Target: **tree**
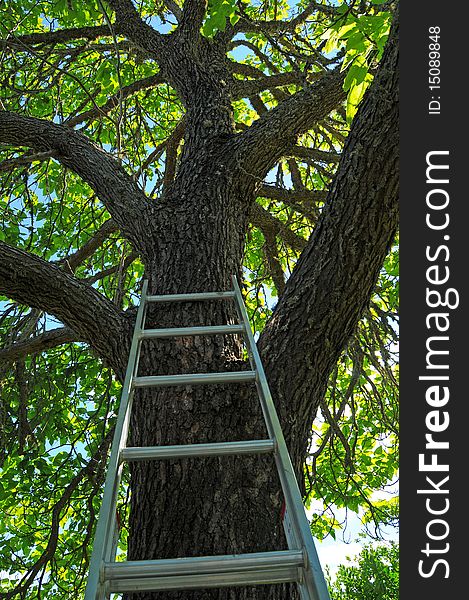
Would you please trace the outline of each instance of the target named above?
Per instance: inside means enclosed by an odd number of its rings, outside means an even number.
[[[383,55],[391,16],[378,2],[344,3],[302,2],[253,4],[194,0],[133,3],[129,0],[32,2],[11,1],[3,21],[2,64],[5,93],[0,114],[4,209],[0,262],[0,293],[4,295],[2,373],[7,397],[2,410],[4,436],[3,471],[9,530],[0,532],[13,576],[0,598],[31,597],[41,588],[48,598],[64,598],[83,584],[118,397],[125,371],[135,315],[134,300],[144,276],[153,294],[227,290],[232,273],[249,283],[247,300],[255,326],[262,331],[258,343],[298,477],[302,480],[314,420],[320,407],[327,424],[318,449],[306,466],[314,487],[353,509],[373,505],[354,477],[355,445],[366,437],[372,490],[395,472],[394,455],[376,447],[378,433],[396,429],[395,409],[383,404],[381,386],[394,386],[394,369],[384,364],[393,330],[395,254],[386,259],[397,229],[398,142],[397,109],[397,14]],[[271,458],[250,457],[132,464],[121,504],[121,545],[133,559],[266,550],[282,547],[281,495]],[[137,446],[261,438],[265,434],[254,390],[250,385],[142,390],[134,405],[130,444]],[[246,365],[241,344],[236,337],[216,336],[144,343],[139,374],[240,370]],[[152,308],[146,325],[162,327],[235,322],[234,308],[227,303],[190,303]],[[164,598],[295,598],[295,591],[279,586],[274,588],[165,594]],[[354,396],[359,388],[373,415],[361,431],[340,426],[345,417],[354,425]],[[346,345],[353,367],[346,390],[333,385],[325,402],[329,378],[345,368],[339,360]],[[262,296],[269,293],[279,298],[271,317]],[[330,469],[320,465],[329,448]],[[138,594],[139,600],[161,597],[156,594]]]
[[[334,600],[396,600],[399,596],[399,549],[397,543],[375,545],[366,545],[357,558],[357,564],[340,565],[336,577],[331,583],[331,595]]]

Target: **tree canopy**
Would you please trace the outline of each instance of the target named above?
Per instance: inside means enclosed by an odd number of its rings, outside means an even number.
[[[348,564],[340,565],[336,576],[331,581],[331,595],[334,600],[394,600],[399,597],[399,553],[397,543],[375,545],[367,544],[354,562],[348,557]]]
[[[381,525],[397,522],[397,498],[383,495],[396,478],[398,465],[397,343],[398,335],[397,160],[384,144],[396,145],[396,49],[387,43],[396,3],[379,0],[296,1],[174,0],[4,0],[0,28],[0,163],[2,218],[0,228],[0,470],[0,573],[2,580],[0,598],[79,598],[84,585],[135,310],[144,275],[163,292],[217,289],[230,269],[242,275],[246,303],[298,472],[302,470],[307,507],[311,507],[314,536],[334,535],[342,526],[335,513],[338,506],[361,515],[372,535],[379,538]],[[130,480],[126,474],[119,503],[121,553],[127,548]],[[234,364],[246,357],[223,341],[218,352]],[[199,274],[202,261],[216,265],[217,271]]]

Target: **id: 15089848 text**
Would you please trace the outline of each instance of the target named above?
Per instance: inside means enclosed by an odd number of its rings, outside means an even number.
[[[441,61],[440,26],[431,26],[428,30],[428,86],[430,94],[430,98],[428,104],[428,114],[433,115],[439,115],[441,111],[441,97],[440,93],[441,85]]]

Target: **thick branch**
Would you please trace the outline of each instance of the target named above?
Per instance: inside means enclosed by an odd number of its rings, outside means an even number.
[[[254,95],[253,96],[249,96],[249,100],[252,106],[256,111],[259,115],[261,115],[267,112],[268,112],[268,110],[264,103],[260,97],[261,96]]]
[[[49,263],[38,257],[0,242],[0,294],[26,305],[40,309],[56,317],[75,332],[77,337],[86,341],[114,368],[121,369],[118,357],[122,356],[121,344],[127,344],[128,340],[127,320],[115,306],[95,290],[66,273],[60,268]]]
[[[206,0],[185,0],[184,2],[182,15],[179,20],[178,35],[182,35],[192,42],[200,35],[200,31],[205,13],[207,4]]]
[[[299,457],[305,455],[309,428],[327,384],[329,374],[367,306],[381,267],[393,239],[398,223],[398,56],[397,23],[393,27],[378,74],[360,107],[355,118],[326,204],[320,219],[287,284],[283,295],[260,340],[259,344],[273,392],[282,413],[293,454]]]
[[[0,114],[0,143],[29,147],[38,152],[46,152],[53,151],[57,160],[78,174],[96,193],[108,210],[121,230],[134,244],[138,249],[139,239],[138,233],[133,226],[137,219],[141,219],[143,213],[149,205],[148,200],[137,184],[125,171],[116,160],[101,150],[84,136],[65,126],[3,110]]]
[[[342,85],[344,75],[336,72],[325,75],[321,80],[314,83],[306,89],[298,92],[282,102],[274,109],[263,115],[247,130],[236,139],[238,162],[242,169],[255,176],[263,176],[277,158],[287,154],[287,149],[295,145],[296,137],[310,129],[316,123],[322,120],[344,100],[345,96]]]
[[[205,9],[205,2],[201,0],[190,0],[186,2],[180,23],[172,34],[162,34],[144,22],[130,0],[107,0],[115,12],[116,20],[122,33],[136,46],[158,61],[161,73],[177,92],[186,107],[200,107],[201,102],[216,112],[216,119],[212,118],[221,128],[222,133],[231,132],[231,110],[228,100],[228,95],[224,85],[220,84],[220,72],[223,72],[223,81],[228,80],[221,50],[215,51],[216,47],[200,36],[199,29]],[[220,119],[220,114],[225,115],[225,119]],[[197,122],[200,116],[197,109]]]
[[[143,21],[134,6],[131,0],[107,0],[107,2],[115,12],[117,30],[123,34],[139,48],[148,53],[160,62],[167,53],[167,37],[159,33],[152,27]]]
[[[178,28],[173,34],[161,34],[152,27],[143,21],[133,4],[131,0],[108,0],[108,4],[112,7],[115,12],[116,20],[123,34],[137,47],[155,59],[158,63],[162,74],[178,92],[182,100],[187,104],[193,98],[195,70],[200,72],[190,52],[195,40],[188,40],[194,27],[194,23],[200,16],[198,12],[193,20],[190,11],[186,12],[185,21],[186,33]],[[197,5],[200,9],[202,4],[201,0],[191,0],[191,4]],[[184,15],[180,18],[184,22]]]

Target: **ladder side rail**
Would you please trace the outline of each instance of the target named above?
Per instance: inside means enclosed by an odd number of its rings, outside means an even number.
[[[269,436],[277,441],[277,450],[275,455],[279,476],[294,534],[306,553],[308,560],[308,566],[314,575],[311,582],[308,577],[304,583],[308,588],[312,600],[330,600],[330,597],[313,539],[296,478],[276,409],[273,401],[249,320],[237,279],[233,275],[233,284],[238,308],[245,326],[245,334],[250,360],[257,372],[256,384],[265,418]]]
[[[134,333],[137,338],[137,350],[135,356],[135,362],[132,373],[132,381],[129,395],[126,415],[123,430],[123,434],[119,446],[118,463],[115,481],[115,507],[112,513],[112,517],[109,523],[109,529],[105,539],[104,557],[104,561],[115,561],[118,546],[119,534],[116,511],[118,491],[121,481],[124,465],[121,460],[122,450],[126,447],[134,395],[135,391],[134,386],[135,379],[137,375],[140,357],[141,344],[143,339],[141,334],[144,330],[147,310],[146,296],[143,293],[143,286],[141,301],[144,307],[139,331],[134,329]],[[146,280],[144,283],[145,291],[148,284]]]
[[[112,553],[113,537],[109,534],[114,531],[116,518],[115,514],[118,488],[122,467],[119,463],[119,456],[121,448],[126,440],[130,418],[130,409],[133,397],[132,381],[138,364],[139,334],[143,326],[148,281],[144,281],[140,303],[138,308],[125,379],[121,394],[121,399],[113,439],[101,506],[98,519],[89,569],[89,573],[84,600],[101,600],[105,593],[101,577],[106,551],[108,555]]]
[[[114,507],[109,524],[109,529],[106,535],[104,553],[103,557],[105,562],[115,561],[119,537],[119,532],[117,524],[117,517],[116,512],[118,491],[121,481],[124,465],[121,459],[122,450],[126,448],[134,395],[135,393],[134,384],[138,371],[142,338],[141,334],[144,329],[148,305],[146,301],[146,292],[148,283],[145,279],[142,291],[141,302],[143,306],[143,312],[140,325],[137,329],[137,319],[134,331],[134,335],[137,339],[137,343],[135,355],[135,363],[132,370],[132,377],[130,385],[130,392],[128,398],[128,404],[124,423],[122,436],[119,444],[118,453],[118,464],[116,473],[115,484]]]
[[[269,437],[275,440],[276,446],[275,458],[282,488],[286,502],[286,506],[290,506],[292,502],[288,481],[285,476],[286,471],[280,453],[280,446],[279,441],[284,439],[283,432],[277,417],[278,422],[276,427],[264,395],[260,376],[261,370],[264,378],[268,390],[269,390],[260,358],[256,361],[253,348],[257,349],[253,334],[240,289],[236,279],[233,275],[233,281],[236,297],[236,307],[240,320],[244,323],[245,333],[245,341],[248,352],[249,360],[252,370],[256,372],[256,387],[260,401],[261,407]],[[290,527],[287,528],[284,523],[285,532],[290,548],[302,549],[303,545],[301,541],[301,535],[297,520],[293,521],[290,519]],[[293,471],[295,482],[295,487],[297,487],[296,478]],[[276,417],[276,410],[274,405],[273,410]],[[290,461],[287,449],[288,461]]]

